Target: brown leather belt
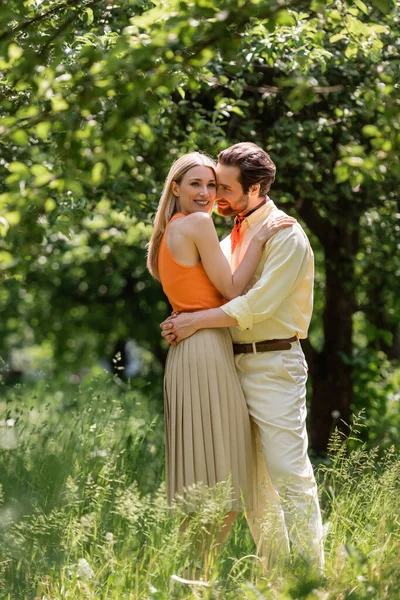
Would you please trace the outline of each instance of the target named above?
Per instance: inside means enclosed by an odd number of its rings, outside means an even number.
[[[254,343],[233,343],[233,350],[235,355],[243,353],[266,352],[273,351],[286,350],[291,349],[291,342],[297,341],[297,335],[287,339],[281,339],[267,340]]]

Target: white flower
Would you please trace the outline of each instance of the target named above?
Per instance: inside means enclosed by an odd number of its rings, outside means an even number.
[[[112,532],[107,532],[105,536],[106,541],[111,544],[114,543],[114,539],[113,534]]]
[[[86,559],[82,558],[78,560],[77,571],[77,576],[83,579],[92,579],[94,576],[94,571],[89,564]]]
[[[8,418],[6,422],[7,426],[12,427],[15,425],[15,420],[11,418],[9,420]]]

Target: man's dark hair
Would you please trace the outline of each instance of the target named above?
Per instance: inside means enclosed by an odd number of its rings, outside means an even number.
[[[248,191],[252,184],[260,184],[260,189],[259,196],[265,196],[268,192],[275,179],[276,167],[268,154],[262,148],[251,142],[243,142],[234,145],[219,153],[218,160],[221,164],[228,166],[235,166],[239,167],[240,171],[239,181],[243,188],[245,195]]]

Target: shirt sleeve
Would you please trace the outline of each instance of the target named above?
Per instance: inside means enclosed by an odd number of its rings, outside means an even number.
[[[306,274],[310,260],[313,260],[313,254],[308,241],[303,231],[297,225],[281,230],[268,241],[265,248],[266,256],[264,267],[260,278],[252,288],[244,295],[233,299],[221,307],[226,314],[236,319],[238,323],[238,329],[242,331],[252,329],[254,324],[265,320],[271,317],[283,301],[291,292]]]

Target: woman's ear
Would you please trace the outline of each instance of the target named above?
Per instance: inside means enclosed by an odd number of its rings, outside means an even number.
[[[179,197],[179,186],[176,181],[172,181],[171,187],[172,191],[173,194],[177,197]]]

